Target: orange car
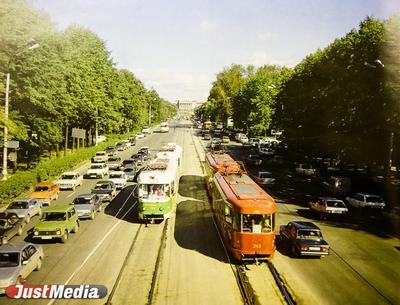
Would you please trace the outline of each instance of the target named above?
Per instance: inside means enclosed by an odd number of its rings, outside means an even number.
[[[52,182],[40,182],[35,185],[35,187],[34,191],[30,194],[30,198],[33,198],[38,199],[41,201],[42,205],[50,205],[52,199],[53,200],[57,200],[60,191],[59,187]]]

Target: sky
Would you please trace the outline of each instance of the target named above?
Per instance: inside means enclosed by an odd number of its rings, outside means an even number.
[[[63,30],[73,23],[95,32],[104,41],[117,67],[130,70],[145,84],[146,88],[156,90],[161,97],[171,102],[178,100],[188,100],[205,101],[217,74],[232,64],[252,65],[259,66],[271,64],[293,67],[309,54],[327,46],[336,38],[342,37],[352,29],[357,27],[366,16],[372,16],[381,20],[400,12],[400,0],[107,0],[29,0],[34,7],[48,14],[59,30]]]

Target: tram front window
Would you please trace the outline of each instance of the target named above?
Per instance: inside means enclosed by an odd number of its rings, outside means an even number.
[[[268,215],[252,214],[243,214],[242,217],[242,232],[263,233],[271,233],[273,230],[273,219],[274,221],[273,215],[267,214]]]

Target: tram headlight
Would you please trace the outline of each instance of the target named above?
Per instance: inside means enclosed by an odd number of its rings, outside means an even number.
[[[161,208],[160,206],[159,211],[163,211],[164,210],[162,206]]]
[[[144,211],[147,209],[144,207],[142,207],[141,210]]]

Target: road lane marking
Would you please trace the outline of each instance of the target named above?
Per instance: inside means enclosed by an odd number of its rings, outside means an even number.
[[[83,268],[86,263],[94,254],[99,247],[103,244],[106,239],[114,230],[124,219],[127,214],[134,208],[137,202],[137,200],[126,212],[111,228],[103,237],[97,245],[92,250],[88,255],[86,258],[75,270],[65,282],[64,285],[67,285],[78,272]],[[116,214],[115,216],[116,218],[123,207],[124,207],[128,200],[132,195],[136,189],[137,185],[135,187],[126,199]],[[48,303],[46,304],[48,305],[52,305],[56,300],[55,298]]]
[[[73,191],[72,193],[65,197],[68,198],[72,196],[72,195],[76,193],[76,191]]]

